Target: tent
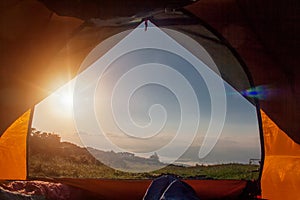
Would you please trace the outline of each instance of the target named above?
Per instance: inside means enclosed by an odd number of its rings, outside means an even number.
[[[176,1],[145,2],[135,1],[104,3],[100,1],[40,1],[30,0],[26,1],[1,1],[1,96],[1,121],[0,128],[1,136],[0,143],[1,151],[0,178],[6,180],[27,180],[27,136],[32,112],[31,108],[49,94],[75,76],[82,62],[91,50],[100,42],[108,37],[128,28],[126,24],[113,26],[98,27],[96,31],[92,19],[96,18],[114,25],[121,22],[110,19],[135,15],[139,18],[150,17],[142,13],[169,5],[179,5]],[[300,198],[297,189],[300,184],[300,178],[298,167],[300,151],[299,140],[299,94],[298,90],[299,80],[296,66],[300,58],[296,56],[299,44],[299,30],[298,26],[299,18],[299,3],[295,1],[276,2],[266,1],[228,0],[224,1],[214,0],[191,3],[187,1],[181,5],[190,4],[183,8],[191,14],[198,17],[199,21],[218,36],[230,48],[232,53],[237,56],[242,65],[253,79],[248,84],[255,86],[269,84],[278,89],[280,95],[268,101],[260,101],[261,115],[263,165],[260,180],[260,186],[262,197],[268,199],[279,199],[283,198],[294,199]],[[109,199],[117,199],[116,192],[130,198],[141,198],[149,184],[149,181],[100,181],[89,179],[84,180],[72,179],[61,179],[62,182],[92,191],[97,191],[102,188],[99,194]],[[204,181],[190,180],[189,182],[200,195],[213,193],[222,195],[229,191],[233,194],[244,189],[247,183],[242,181]],[[234,75],[238,72],[233,72],[229,69],[220,73],[228,76],[228,81],[240,89],[247,89]],[[173,24],[186,25],[186,32],[194,32],[192,26],[194,22],[174,20]],[[121,9],[123,3],[126,9]],[[52,80],[57,80],[54,84]]]

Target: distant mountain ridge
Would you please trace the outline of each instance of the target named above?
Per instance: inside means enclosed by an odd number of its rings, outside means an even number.
[[[130,171],[138,168],[143,169],[151,167],[155,167],[164,166],[164,164],[160,162],[158,157],[152,156],[149,157],[151,158],[146,158],[135,156],[133,153],[125,152],[103,151],[89,147],[87,147],[87,149],[95,158],[103,163],[108,166],[111,167],[122,170]]]

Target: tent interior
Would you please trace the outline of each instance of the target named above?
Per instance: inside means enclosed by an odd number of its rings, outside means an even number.
[[[300,148],[299,121],[299,79],[297,71],[299,43],[299,3],[295,1],[282,2],[237,0],[161,1],[142,1],[131,0],[127,2],[91,0],[85,1],[31,0],[19,1],[1,1],[0,39],[1,84],[0,165],[0,188],[9,190],[17,184],[26,183],[21,188],[34,181],[62,184],[74,190],[63,199],[142,199],[152,180],[163,174],[173,174],[181,178],[195,190],[200,199],[299,199],[298,188],[300,184],[299,163]],[[46,199],[58,199],[49,195]],[[62,194],[67,193],[60,188]]]

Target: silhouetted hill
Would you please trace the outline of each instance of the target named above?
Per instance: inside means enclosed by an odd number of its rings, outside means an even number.
[[[152,156],[149,158],[144,158],[136,156],[134,154],[126,152],[122,152],[104,151],[88,147],[89,148],[84,148],[72,143],[66,142],[61,142],[60,138],[57,134],[34,131],[29,137],[29,157],[32,158],[39,157],[40,160],[42,156],[46,160],[54,158],[58,159],[62,159],[69,162],[75,163],[92,164],[101,166],[105,165],[108,167],[112,167],[120,170],[131,171],[135,169],[143,170],[149,168],[158,167],[163,165],[159,160],[158,156]]]
[[[97,159],[109,166],[112,167],[119,169],[125,169],[130,171],[130,170],[138,168],[143,169],[146,167],[160,166],[164,165],[158,159],[138,157],[131,153],[125,152],[119,152],[117,153],[113,151],[103,151],[88,147],[88,151],[92,153]]]
[[[61,138],[57,134],[41,132],[34,129],[28,138],[28,176],[33,178],[44,177],[50,177],[93,178],[124,179],[141,179],[157,177],[163,174],[173,174],[184,178],[199,179],[256,179],[259,173],[258,169],[259,165],[233,164],[213,165],[207,166],[203,165],[187,166],[170,165],[163,167],[157,155],[153,154],[150,158],[143,158],[127,152],[122,152],[104,151],[92,148],[84,148],[68,142],[61,142]],[[133,169],[140,169],[142,171],[155,168],[162,167],[161,169],[154,171],[150,170],[146,173],[134,173],[124,172],[124,168],[127,172]],[[113,166],[114,168],[108,167]]]

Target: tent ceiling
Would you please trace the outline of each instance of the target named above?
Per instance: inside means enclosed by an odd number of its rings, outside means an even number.
[[[269,85],[277,90],[276,94],[268,100],[260,102],[261,106],[276,123],[291,137],[299,143],[300,141],[300,126],[298,122],[300,118],[300,113],[296,111],[300,110],[299,101],[299,91],[300,83],[298,62],[299,64],[299,56],[295,55],[299,52],[300,34],[299,24],[300,18],[299,9],[300,5],[298,1],[292,0],[282,2],[251,0],[228,0],[224,1],[216,0],[203,0],[187,7],[188,9],[203,20],[212,26],[228,40],[240,55],[247,65],[256,85]]]
[[[44,98],[52,91],[74,76],[79,66],[80,62],[92,47],[84,49],[77,60],[75,58],[59,65],[51,64],[52,60],[61,50],[85,20],[96,17],[104,19],[122,16],[129,16],[180,2],[184,5],[190,1],[176,1],[172,0],[154,1],[140,1],[136,0],[124,1],[103,1],[97,0],[79,1],[63,0],[65,1],[31,0],[21,1],[3,0],[0,5],[1,14],[0,21],[0,65],[0,89],[1,97],[0,104],[1,118],[0,131],[2,132],[16,119],[29,108]],[[261,101],[261,106],[278,125],[299,144],[300,140],[300,127],[299,123],[300,118],[299,105],[300,94],[299,90],[300,84],[299,69],[298,65],[299,61],[299,23],[299,10],[300,6],[297,0],[280,1],[240,0],[202,0],[188,6],[187,9],[199,17],[223,35],[233,46],[248,66],[256,85],[266,84],[277,88],[278,92],[276,96],[267,101]],[[64,53],[67,55],[71,48]]]
[[[55,12],[59,15],[76,17],[84,20],[88,20],[92,18],[96,18],[107,19],[117,17],[127,17],[140,14],[146,12],[152,11],[156,9],[163,9],[167,7],[179,8],[188,4],[195,1],[191,0],[142,0],[144,1],[138,0],[123,1],[115,0],[104,1],[102,0],[81,0],[77,1],[71,0],[39,0],[42,2],[51,10]]]

